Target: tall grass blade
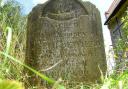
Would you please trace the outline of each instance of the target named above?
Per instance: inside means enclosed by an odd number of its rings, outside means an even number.
[[[31,71],[43,79],[52,84],[56,83],[55,82],[55,80],[49,78],[43,74],[39,72],[28,66],[19,61],[11,56],[3,52],[0,52],[0,54],[4,55],[5,56],[19,64],[23,66]]]
[[[6,52],[8,55],[10,47],[11,43],[12,35],[12,28],[8,27],[6,28],[8,31],[7,40],[6,44],[7,43],[6,48]]]
[[[5,53],[8,54],[9,54],[10,44],[11,46],[12,33],[12,29],[9,27],[6,28],[6,29],[8,32],[6,43],[6,48]],[[6,64],[7,58],[7,56],[5,56],[4,64],[5,62]]]
[[[119,83],[119,89],[123,89],[123,85],[122,81],[117,82]]]
[[[54,80],[49,78],[43,74],[37,71],[30,67],[19,61],[13,57],[5,53],[0,51],[0,55],[1,54],[12,60],[17,63],[23,66],[31,71],[37,75],[44,80],[51,84],[55,84],[57,82]],[[57,89],[67,89],[62,85],[58,84],[56,88]]]

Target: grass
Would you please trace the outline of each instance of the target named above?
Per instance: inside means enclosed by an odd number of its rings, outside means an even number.
[[[6,86],[10,86],[10,85],[14,84],[14,86],[18,86],[21,88],[15,88],[18,89],[23,89],[22,84],[24,84],[24,77],[22,73],[24,67],[31,71],[37,75],[42,79],[46,81],[47,81],[53,85],[53,89],[68,89],[66,85],[66,84],[61,85],[59,81],[58,79],[58,81],[51,79],[39,72],[24,64],[25,54],[26,40],[26,30],[27,16],[22,16],[19,11],[19,6],[18,8],[16,3],[16,5],[12,4],[9,3],[2,7],[0,7],[1,12],[0,17],[0,23],[1,21],[0,28],[0,34],[2,34],[0,37],[0,89],[16,89],[14,88],[6,88]],[[109,76],[107,74],[104,78],[102,75],[102,82],[101,84],[97,84],[85,85],[82,83],[79,84],[72,87],[71,89],[128,89],[128,72],[127,67],[125,71],[119,71],[115,70],[113,74]],[[12,14],[11,18],[7,15],[11,12]],[[12,10],[14,10],[14,5],[17,9],[13,12]],[[35,86],[31,86],[29,87],[33,87]],[[32,88],[30,89],[34,89],[36,88]],[[19,82],[16,82],[17,81]],[[19,83],[20,82],[22,83]],[[63,86],[64,85],[66,86]]]
[[[13,57],[7,54],[8,53],[0,52],[0,54],[4,55],[5,57],[10,59],[15,62],[23,66],[37,75],[42,79],[48,82],[49,83],[54,85],[55,89],[65,89],[64,86],[61,85],[54,80],[49,78],[43,74],[35,70],[30,67],[19,61]]]
[[[17,82],[19,81],[9,80],[0,80],[0,89],[24,89],[23,85],[22,84],[22,83]]]

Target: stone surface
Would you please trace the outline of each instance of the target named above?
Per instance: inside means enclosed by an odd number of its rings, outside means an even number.
[[[39,71],[56,80],[61,77],[65,82],[76,83],[82,82],[87,83],[94,83],[98,81],[99,81],[101,74],[99,69],[101,69],[105,75],[106,69],[106,63],[104,47],[101,23],[100,14],[98,10],[94,5],[89,2],[83,2],[79,0],[50,0],[44,4],[38,5],[34,8],[33,9],[28,18],[27,45],[26,54],[26,58],[25,62],[30,66],[35,69]],[[32,76],[27,80],[33,85],[34,84],[42,85],[46,82],[42,81],[32,73],[28,71],[28,75]]]

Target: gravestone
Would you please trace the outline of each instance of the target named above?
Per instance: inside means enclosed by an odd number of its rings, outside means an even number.
[[[28,19],[27,34],[27,38],[26,57],[25,61],[29,66],[56,80],[60,78],[62,78],[65,82],[69,82],[72,83],[70,84],[83,82],[84,83],[94,83],[100,81],[101,71],[102,71],[104,75],[106,71],[106,61],[104,47],[102,31],[101,23],[100,14],[98,10],[94,5],[89,2],[84,2],[80,0],[50,0],[44,4],[40,4],[33,8],[32,12],[29,15]],[[27,72],[29,76],[31,76],[28,80],[32,85],[35,84],[40,85],[40,86],[45,83],[44,81],[39,79],[37,76],[30,72]]]

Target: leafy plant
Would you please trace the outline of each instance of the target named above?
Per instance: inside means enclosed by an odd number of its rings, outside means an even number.
[[[22,84],[16,81],[10,80],[0,80],[0,89],[24,89]]]

